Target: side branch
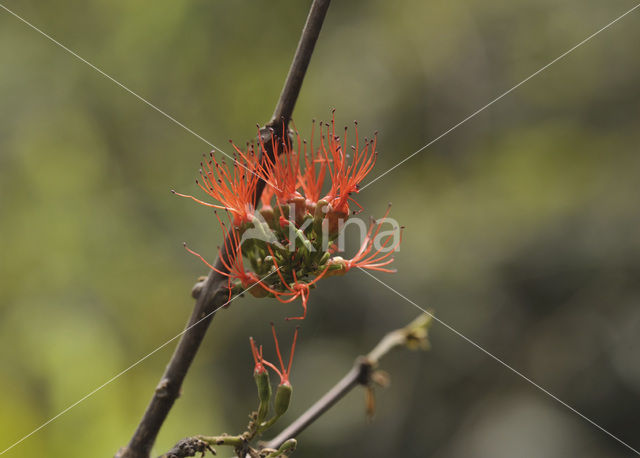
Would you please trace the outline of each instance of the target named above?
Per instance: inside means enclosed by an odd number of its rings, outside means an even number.
[[[265,444],[265,448],[277,449],[286,441],[296,437],[355,387],[359,385],[369,386],[372,382],[372,375],[377,367],[380,359],[396,346],[405,346],[412,349],[419,348],[428,349],[428,329],[432,320],[430,315],[421,315],[405,327],[388,333],[374,348],[368,355],[357,358],[353,368],[332,388],[321,398],[299,417],[274,438]]]

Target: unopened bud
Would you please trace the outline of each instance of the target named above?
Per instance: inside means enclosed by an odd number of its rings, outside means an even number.
[[[274,209],[270,206],[268,207],[263,207],[260,209],[260,213],[263,218],[266,222],[270,224],[274,221],[275,217]]]
[[[246,278],[241,281],[241,285],[244,291],[250,293],[253,297],[260,298],[267,297],[269,293],[266,289],[262,287],[260,280],[256,275],[250,272],[245,272]]]
[[[328,229],[328,233],[331,240],[335,239],[341,230],[347,220],[349,216],[348,212],[338,211],[332,209],[327,213]]]
[[[307,211],[309,214],[314,215],[316,208],[316,203],[309,199],[306,199],[306,203]]]
[[[325,275],[325,277],[336,276],[344,275],[347,271],[347,261],[340,256],[336,256],[328,260],[327,265],[329,266]]]
[[[284,382],[278,386],[275,397],[274,406],[275,413],[276,417],[282,416],[288,409],[290,402],[292,394],[292,387],[289,382]]]
[[[322,232],[322,223],[327,212],[330,208],[328,201],[321,199],[316,203],[314,213],[314,217],[313,230],[319,237]]]
[[[258,424],[262,423],[268,414],[270,399],[272,394],[272,390],[268,373],[264,367],[259,368],[254,371],[254,378],[256,385],[260,402],[258,410],[258,416],[257,420]]]
[[[302,224],[303,219],[306,212],[306,199],[302,196],[297,196],[287,202],[293,207],[293,209],[295,222],[298,226]]]
[[[268,296],[270,292],[263,288],[258,284],[254,282],[254,286],[247,290],[253,297],[259,298],[263,298]]]

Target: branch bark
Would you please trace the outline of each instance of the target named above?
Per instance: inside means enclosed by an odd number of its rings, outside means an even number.
[[[312,4],[295,53],[294,58],[281,93],[272,118],[269,125],[277,125],[284,119],[287,123],[291,116],[299,94],[306,71],[331,0],[314,0]]]
[[[171,408],[179,396],[183,381],[211,322],[215,316],[214,312],[228,300],[228,294],[226,288],[226,277],[214,271],[210,271],[204,283],[199,287],[195,305],[187,325],[188,331],[183,334],[142,418],[128,445],[119,450],[115,457],[122,458],[148,458],[159,431]],[[330,2],[330,0],[314,0],[312,4],[290,69],[272,119],[266,127],[272,127],[274,134],[281,138],[285,133],[307,69]],[[264,187],[264,182],[256,190],[255,202],[258,202]],[[226,271],[219,257],[215,264],[215,268]],[[223,243],[221,256],[226,256]]]

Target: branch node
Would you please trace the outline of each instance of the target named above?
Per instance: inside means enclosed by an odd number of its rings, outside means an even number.
[[[192,288],[191,292],[191,296],[195,299],[197,299],[200,295],[201,294],[205,284],[207,277],[205,276],[200,276],[197,281]]]
[[[357,383],[361,385],[366,386],[370,383],[373,366],[372,362],[367,358],[363,356],[359,356],[356,360],[356,366],[358,367],[358,371]]]
[[[195,437],[189,437],[179,441],[170,451],[160,457],[161,458],[183,458],[195,456],[197,453],[201,453],[203,457],[208,450],[214,455],[216,455],[216,451],[206,442]]]
[[[160,398],[165,398],[169,396],[170,394],[170,380],[167,378],[163,378],[159,383],[156,388],[155,391],[156,395]]]

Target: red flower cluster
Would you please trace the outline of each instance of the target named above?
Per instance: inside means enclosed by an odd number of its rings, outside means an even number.
[[[201,164],[199,187],[218,202],[208,203],[189,195],[179,194],[209,207],[228,210],[230,217],[229,227],[218,219],[227,236],[221,261],[223,268],[217,268],[189,249],[212,269],[228,277],[229,291],[248,291],[256,297],[272,296],[285,304],[301,298],[304,314],[290,319],[304,319],[310,291],[322,277],[343,274],[355,267],[393,273],[389,267],[400,242],[400,236],[381,237],[381,223],[372,223],[356,255],[349,261],[335,255],[335,242],[344,223],[352,212],[350,204],[362,209],[352,196],[359,191],[359,185],[375,165],[377,139],[360,141],[356,122],[354,146],[347,145],[347,127],[342,138],[336,135],[334,116],[329,124],[320,123],[320,142],[314,146],[315,122],[309,143],[303,141],[296,130],[283,141],[271,134],[269,149],[260,135],[257,144],[250,144],[243,150],[236,146],[233,163],[218,162],[212,154],[207,162]],[[260,179],[265,182],[260,208],[254,208],[255,193]]]

